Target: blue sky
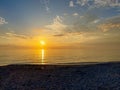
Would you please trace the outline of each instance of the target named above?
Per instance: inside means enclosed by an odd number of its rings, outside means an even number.
[[[44,39],[50,43],[60,44],[59,43],[65,44],[64,43],[70,44],[79,43],[105,43],[107,42],[112,43],[116,41],[116,43],[118,43],[120,38],[119,36],[120,32],[120,0],[0,0],[0,38],[1,42],[0,44],[14,44],[15,39],[16,41],[24,43],[24,45],[30,44],[30,41],[39,41],[40,39]]]

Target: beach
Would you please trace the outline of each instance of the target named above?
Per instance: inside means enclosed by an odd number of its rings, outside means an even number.
[[[120,0],[0,0],[0,90],[120,90]]]
[[[65,65],[41,65],[23,64],[18,64],[2,66],[0,68],[0,90],[120,90],[120,62],[109,62],[107,63],[86,64],[84,65],[79,64]]]

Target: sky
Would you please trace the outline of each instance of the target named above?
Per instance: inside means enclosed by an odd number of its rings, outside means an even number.
[[[37,47],[41,46],[39,44],[42,39],[46,42],[46,47],[57,48],[62,48],[60,47],[69,48],[80,48],[81,46],[94,47],[98,47],[96,48],[102,47],[119,48],[120,42],[120,0],[0,0],[0,46],[3,47],[13,47],[17,46],[22,47]]]

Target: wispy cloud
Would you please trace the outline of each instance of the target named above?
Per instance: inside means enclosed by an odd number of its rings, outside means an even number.
[[[104,23],[100,24],[98,27],[104,32],[106,32],[110,30],[120,30],[120,16],[116,16],[116,17],[109,18],[104,21]]]
[[[98,24],[101,20],[102,19],[96,19],[91,22],[93,24]]]
[[[73,15],[69,17],[73,18],[73,16],[79,16],[77,17],[76,17],[75,21],[71,21],[72,20],[74,19],[70,19],[71,22],[72,23],[68,24],[64,23],[62,18],[64,17],[57,16],[54,18],[52,24],[44,26],[49,30],[49,32],[53,34],[53,36],[61,36],[65,35],[64,36],[69,34],[71,33],[75,35],[77,35],[74,33],[80,34],[84,32],[84,33],[88,32],[86,33],[90,32],[94,32],[97,27],[96,25],[101,21],[99,17],[93,14],[88,14],[88,13],[83,16],[80,16],[80,18],[78,13],[73,13],[75,14],[71,14]]]
[[[90,4],[89,3],[88,4],[89,0],[77,0],[76,4],[81,5],[82,6]]]
[[[118,0],[77,0],[76,4],[82,6],[87,6],[92,7],[90,6],[95,7],[103,7],[108,6],[112,7],[116,6],[120,6],[120,1]]]
[[[29,37],[24,35],[12,33],[6,33],[6,35],[10,37],[14,37],[24,39],[28,39]]]
[[[53,19],[53,23],[49,25],[46,25],[45,27],[50,30],[51,30],[51,32],[58,34],[62,33],[63,31],[67,26],[68,25],[63,24],[63,22],[62,17],[58,16],[57,16]]]
[[[0,38],[5,39],[11,39],[9,37],[1,35]]]
[[[64,34],[57,34],[52,36],[59,37],[65,36],[65,34]]]
[[[69,7],[74,7],[74,2],[72,1],[69,2]]]
[[[0,18],[0,25],[7,24],[9,22],[6,22],[5,18],[1,17]]]
[[[120,24],[114,24],[111,23],[107,24],[103,24],[99,26],[100,28],[103,32],[106,32],[112,29],[113,30],[119,29],[120,31]]]
[[[0,36],[0,38],[7,39],[12,39],[10,38],[19,39],[30,39],[31,37],[25,35],[17,34],[13,32],[9,32],[5,33],[5,34]]]
[[[78,13],[74,13],[73,16],[78,16],[79,14]]]
[[[47,12],[50,10],[49,6],[50,0],[40,0],[41,3],[44,7]]]
[[[112,6],[112,7],[116,6],[120,6],[120,1],[118,0],[94,0],[94,5],[99,6],[97,7],[102,6]]]
[[[91,42],[92,40],[96,42],[100,42],[96,40],[100,40],[101,42],[103,41],[104,43],[104,39],[107,38],[112,38],[115,33],[113,34],[110,32],[106,32],[110,30],[112,31],[112,30],[117,32],[120,33],[118,32],[120,29],[120,17],[113,17],[105,19],[106,18],[101,17],[96,14],[92,13],[79,14],[77,12],[75,13],[71,14],[73,15],[68,14],[69,18],[68,18],[64,18],[64,14],[63,17],[59,16],[56,16],[53,20],[53,22],[49,25],[46,26],[47,30],[48,28],[50,32],[54,32],[51,34],[53,38],[57,38],[61,40],[64,38],[64,40],[73,42],[75,41],[77,42],[81,41],[79,42]],[[69,19],[69,22],[71,23],[65,22],[63,22],[67,19],[67,20]],[[105,36],[105,34],[108,34],[108,36]],[[75,18],[74,20],[71,18]],[[77,17],[72,17],[75,16]],[[116,30],[117,28],[117,31]]]

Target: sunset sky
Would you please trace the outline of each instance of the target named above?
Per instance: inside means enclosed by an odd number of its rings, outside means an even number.
[[[98,47],[100,46],[107,47],[109,46],[115,48],[113,47],[119,48],[120,42],[120,0],[0,0],[0,46],[3,47],[10,47],[14,46],[19,47],[39,47],[40,42],[41,40],[45,41],[46,45],[46,47],[52,47],[50,48],[60,47],[58,48],[65,47],[74,48],[83,46],[91,46]]]

